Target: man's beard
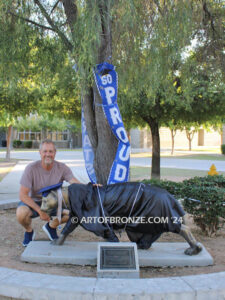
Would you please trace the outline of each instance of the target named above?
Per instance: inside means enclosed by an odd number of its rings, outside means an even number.
[[[44,161],[45,164],[48,165],[52,164],[53,163],[53,159],[51,158],[45,158]]]

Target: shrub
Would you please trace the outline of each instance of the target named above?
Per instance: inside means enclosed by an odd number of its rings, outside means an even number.
[[[225,155],[225,144],[222,144],[221,147],[221,153]]]
[[[182,198],[185,211],[192,215],[194,223],[201,228],[202,232],[207,235],[211,236],[215,234],[219,229],[223,227],[224,223],[225,209],[225,177],[221,175],[216,176],[196,177],[184,181],[180,183],[169,181],[150,179],[152,180],[144,180],[143,182],[155,185],[165,189],[176,197],[177,199]]]
[[[180,198],[181,196],[181,192],[183,184],[182,182],[176,182],[164,180],[152,179],[150,180],[143,180],[142,182],[147,184],[151,184],[167,190],[170,193],[176,197],[176,198]]]
[[[32,141],[24,141],[24,147],[27,148],[32,148]]]
[[[183,184],[188,185],[209,186],[208,187],[210,186],[214,187],[213,186],[224,188],[225,188],[225,177],[222,175],[216,175],[212,176],[208,175],[209,176],[201,177],[194,177],[190,179],[186,180],[183,181]]]
[[[210,236],[215,235],[218,230],[223,227],[224,223],[225,209],[225,177],[218,175],[219,176],[195,177],[190,179],[183,182],[182,193],[184,201],[183,204],[186,211],[193,216],[194,221],[201,229],[204,233]]]
[[[22,144],[23,143],[19,140],[13,140],[13,148],[19,148]]]

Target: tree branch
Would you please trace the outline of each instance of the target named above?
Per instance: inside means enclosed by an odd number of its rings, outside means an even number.
[[[50,13],[50,15],[51,15],[57,6],[58,4],[61,0],[57,0],[52,9]]]
[[[164,15],[161,9],[160,4],[158,0],[154,0],[154,2],[156,5],[159,11],[162,16]]]
[[[64,43],[68,50],[72,51],[73,47],[73,45],[71,43],[62,31],[60,31],[58,27],[54,24],[53,20],[52,20],[43,6],[40,2],[39,0],[33,0],[34,2],[39,8],[41,12],[46,19],[48,23],[56,33],[57,33]]]
[[[74,26],[77,19],[77,8],[76,4],[74,0],[62,0],[62,1],[64,8],[65,13],[67,18],[67,22],[70,28],[72,35],[73,39],[75,39],[75,37]]]
[[[214,24],[214,19],[208,8],[206,1],[203,1],[203,10],[205,14],[206,18],[207,21],[207,17],[210,22],[211,27],[212,29],[213,35],[213,37],[215,32],[216,32]]]
[[[41,28],[47,30],[55,31],[53,28],[42,25],[38,23],[27,18],[25,18],[14,13],[10,11],[8,11],[8,13],[16,17],[25,21]]]

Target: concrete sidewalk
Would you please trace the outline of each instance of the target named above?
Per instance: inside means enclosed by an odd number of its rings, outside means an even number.
[[[50,300],[59,300],[63,299],[78,300],[129,300],[133,299],[138,300],[200,300],[206,299],[209,300],[225,300],[225,272],[177,277],[157,278],[126,279],[96,278],[80,277],[53,275],[21,271],[5,268],[0,268],[0,299],[26,299],[39,300],[43,299]]]

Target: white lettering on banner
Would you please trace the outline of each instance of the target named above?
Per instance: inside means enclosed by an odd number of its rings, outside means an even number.
[[[106,87],[105,90],[106,97],[108,104],[112,104],[112,99],[111,99],[115,94],[115,89],[112,87]]]
[[[81,122],[82,126],[82,132],[86,132],[86,126],[84,118],[82,116],[82,124]]]
[[[117,128],[116,132],[119,138],[123,143],[127,143],[128,142],[128,138],[125,130],[123,127],[118,127],[120,128]],[[123,137],[122,135],[123,133]]]
[[[89,161],[90,157],[89,154],[93,152],[92,151],[91,149],[84,149],[83,152],[84,152],[85,160]]]
[[[118,124],[118,120],[120,124],[122,122],[122,118],[121,120],[118,109],[115,107],[111,108],[110,108],[109,112],[110,111],[111,118],[113,122],[114,125]]]
[[[87,145],[91,147],[91,144],[88,136],[86,135],[85,134],[83,141],[83,147],[87,146]]]
[[[112,76],[109,74],[105,75],[104,74],[101,78],[102,84],[105,85],[108,83],[111,84],[112,82]]]
[[[126,177],[127,169],[126,167],[120,164],[119,164],[116,166],[115,175],[114,179],[122,182],[123,181],[124,181]]]
[[[127,145],[123,145],[119,153],[119,159],[120,157],[121,161],[125,161],[129,160],[130,152],[130,146],[128,147],[125,146]],[[127,150],[125,154],[124,153],[127,148]]]

